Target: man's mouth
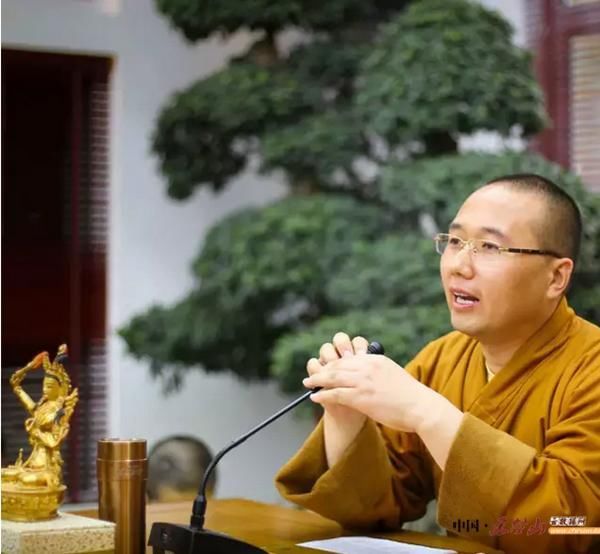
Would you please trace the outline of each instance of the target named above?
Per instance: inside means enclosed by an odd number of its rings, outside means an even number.
[[[451,293],[453,297],[455,304],[462,306],[473,306],[479,303],[479,298],[476,297],[464,291],[456,290],[451,288]]]

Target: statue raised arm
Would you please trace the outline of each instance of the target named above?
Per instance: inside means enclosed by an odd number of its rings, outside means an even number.
[[[32,361],[22,368],[18,370],[11,376],[9,381],[13,391],[25,408],[32,415],[36,405],[36,404],[26,392],[21,388],[21,383],[25,378],[29,372],[47,364],[50,365],[48,353],[46,352],[42,352],[35,357]]]

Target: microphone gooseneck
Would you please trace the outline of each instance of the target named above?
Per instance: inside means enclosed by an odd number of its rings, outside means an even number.
[[[207,500],[206,491],[210,476],[217,464],[224,455],[234,448],[242,443],[269,424],[297,406],[315,391],[309,391],[304,394],[262,422],[242,436],[236,439],[216,454],[205,471],[199,493],[194,501],[192,514],[190,524],[194,529],[202,529],[204,523]]]
[[[192,514],[190,522],[191,527],[199,530],[203,528],[207,503],[206,491],[210,476],[220,459],[232,449],[241,444],[256,433],[286,413],[291,410],[315,393],[322,389],[318,387],[308,391],[255,427],[242,436],[232,442],[216,454],[204,473],[203,479],[197,496],[194,500]],[[367,353],[384,355],[384,348],[379,342],[373,341],[367,346]]]
[[[231,450],[286,413],[294,408],[321,388],[317,388],[308,391],[255,427],[242,436],[236,439],[217,453],[205,471],[199,491],[193,503],[192,515],[189,526],[160,522],[153,523],[148,544],[153,547],[154,554],[163,554],[168,551],[177,554],[199,554],[204,551],[213,554],[267,554],[263,549],[223,534],[204,529],[204,525],[207,502],[206,490],[210,476],[221,458]],[[366,351],[371,354],[384,354],[383,346],[377,342],[371,342]]]

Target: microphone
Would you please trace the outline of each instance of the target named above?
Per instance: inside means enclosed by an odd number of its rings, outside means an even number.
[[[322,388],[318,387],[305,393],[221,450],[213,459],[205,471],[199,491],[193,503],[192,515],[189,526],[169,523],[157,522],[153,524],[148,542],[153,549],[153,554],[164,554],[168,552],[175,554],[199,554],[203,553],[218,554],[268,554],[265,550],[240,540],[221,533],[204,529],[204,524],[207,502],[206,491],[209,477],[222,457],[231,450],[283,415],[291,410],[301,403],[311,395]],[[368,345],[367,352],[371,354],[384,354],[384,347],[379,343],[374,341]]]

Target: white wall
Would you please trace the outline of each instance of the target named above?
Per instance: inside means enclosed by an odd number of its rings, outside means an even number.
[[[244,47],[244,36],[224,44],[211,40],[191,48],[155,12],[152,0],[6,0],[2,1],[2,45],[48,51],[109,55],[115,58],[112,86],[110,238],[109,245],[109,306],[110,436],[145,437],[150,445],[167,434],[188,433],[204,438],[214,452],[289,401],[269,385],[247,385],[225,375],[208,376],[199,371],[186,380],[183,392],[164,398],[160,384],[150,379],[147,367],[126,356],[120,339],[114,336],[115,329],[153,302],[169,303],[183,296],[193,283],[189,267],[193,256],[197,253],[203,233],[224,214],[242,205],[263,203],[282,193],[281,185],[246,175],[219,197],[204,192],[181,204],[169,200],[148,146],[155,116],[171,93],[221,66],[227,55]],[[287,416],[222,460],[217,495],[222,496],[241,496],[277,502],[278,498],[272,480],[277,468],[297,449],[313,424]]]

